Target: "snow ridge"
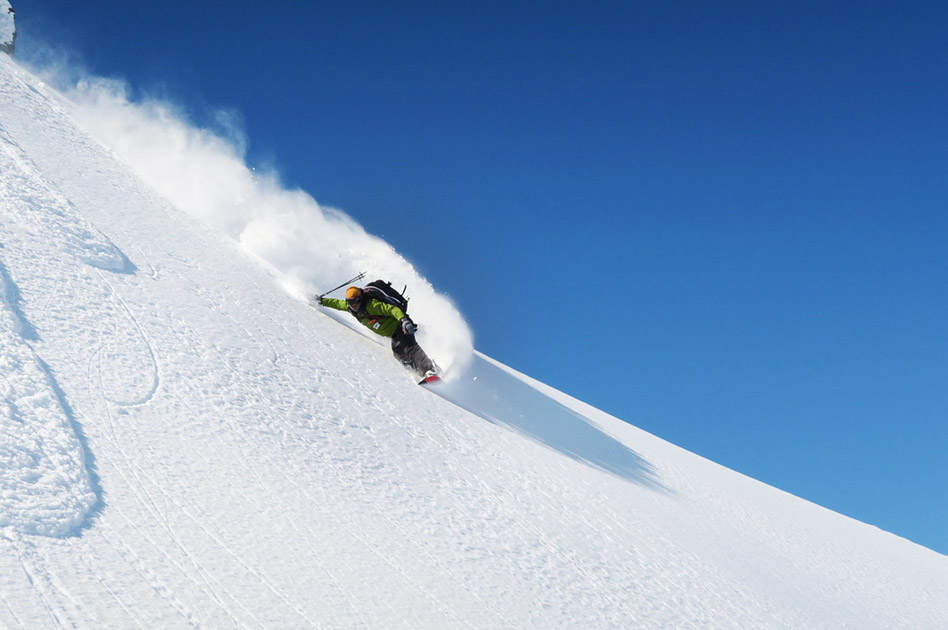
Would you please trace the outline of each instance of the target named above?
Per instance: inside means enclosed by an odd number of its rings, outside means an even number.
[[[40,335],[21,308],[21,293],[3,260],[8,257],[17,262],[41,255],[51,247],[72,260],[102,270],[125,272],[131,263],[99,230],[79,215],[73,204],[46,180],[4,127],[0,124],[0,375],[0,480],[0,528],[10,528],[17,533],[61,537],[75,533],[88,522],[100,502],[87,452],[56,379],[31,344],[40,342]]]
[[[0,386],[0,528],[11,528],[17,533],[60,537],[73,533],[85,523],[99,501],[85,459],[84,448],[75,431],[72,419],[63,403],[52,376],[43,362],[34,353],[26,341],[34,332],[16,307],[16,289],[0,259],[0,374],[4,374]]]
[[[36,237],[41,235],[57,246],[66,254],[94,267],[115,272],[126,271],[130,264],[127,258],[97,229],[79,215],[72,204],[43,178],[32,163],[0,123],[0,210],[8,222],[18,225],[20,229]]]

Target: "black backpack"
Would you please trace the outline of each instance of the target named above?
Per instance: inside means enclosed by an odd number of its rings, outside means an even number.
[[[382,301],[397,307],[407,315],[408,299],[402,293],[395,290],[389,282],[381,280],[376,280],[367,284],[363,289],[363,296]]]

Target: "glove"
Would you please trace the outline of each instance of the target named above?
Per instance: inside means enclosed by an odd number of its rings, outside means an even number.
[[[402,329],[405,334],[412,335],[417,331],[417,326],[410,318],[406,317],[401,320]]]
[[[318,305],[322,306],[323,304],[324,295],[318,295],[316,296],[315,296],[314,300]]]

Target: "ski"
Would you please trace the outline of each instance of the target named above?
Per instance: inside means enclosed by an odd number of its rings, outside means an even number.
[[[433,374],[424,378],[417,383],[420,385],[424,385],[440,381],[441,377],[437,374]]]

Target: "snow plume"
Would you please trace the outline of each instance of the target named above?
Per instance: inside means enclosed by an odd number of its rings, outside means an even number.
[[[286,291],[302,299],[330,288],[361,271],[368,272],[367,281],[380,276],[399,288],[407,284],[413,318],[420,324],[419,340],[431,356],[444,368],[460,368],[469,362],[473,349],[472,333],[452,301],[436,291],[390,244],[366,232],[356,221],[339,210],[323,207],[304,191],[284,189],[274,172],[262,173],[245,164],[246,141],[234,114],[221,111],[216,117],[217,129],[199,128],[168,102],[153,100],[135,101],[129,97],[126,83],[100,78],[84,78],[66,94],[75,104],[77,120],[95,137],[127,163],[150,185],[174,204],[230,236],[275,269]]]

